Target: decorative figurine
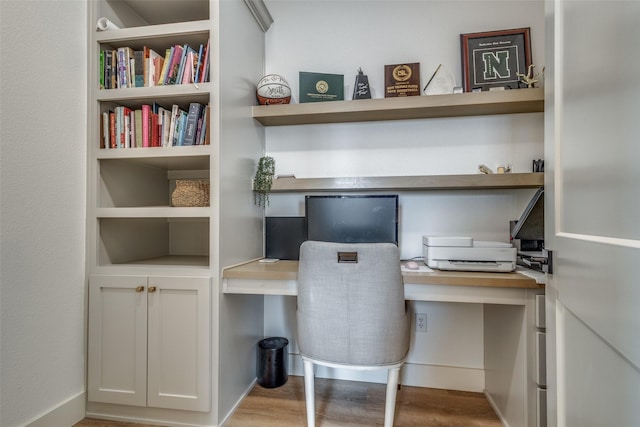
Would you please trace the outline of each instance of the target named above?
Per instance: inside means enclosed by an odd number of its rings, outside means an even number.
[[[521,77],[521,82],[527,84],[527,88],[532,88],[534,84],[538,82],[537,78],[541,73],[533,74],[533,69],[536,65],[532,64],[528,66],[527,74],[515,73],[518,75],[517,76]],[[543,72],[544,72],[544,67],[543,69],[542,73]]]

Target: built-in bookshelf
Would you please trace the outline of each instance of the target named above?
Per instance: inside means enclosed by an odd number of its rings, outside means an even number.
[[[171,425],[220,425],[249,385],[242,365],[219,373],[219,348],[234,348],[240,340],[230,330],[223,335],[235,342],[233,347],[218,342],[217,324],[232,325],[254,319],[252,315],[219,319],[218,291],[221,266],[229,264],[228,254],[248,259],[259,257],[254,240],[261,233],[261,211],[253,205],[250,185],[229,176],[244,175],[249,182],[254,166],[264,149],[264,137],[249,112],[255,102],[254,85],[264,74],[264,32],[247,6],[262,1],[174,0],[98,0],[89,3],[87,178],[87,267],[90,287],[87,404],[88,415]],[[174,206],[174,191],[184,180],[204,181],[205,202]],[[111,23],[106,31],[96,31],[100,17]],[[228,403],[221,403],[219,389],[225,388]],[[225,230],[240,229],[231,236]],[[225,19],[234,25],[220,26]]]
[[[171,195],[179,179],[214,180],[212,162],[217,136],[211,131],[212,79],[215,75],[210,39],[216,28],[211,19],[210,0],[165,1],[161,7],[155,2],[139,0],[99,0],[89,5],[90,45],[89,52],[88,165],[87,254],[90,292],[88,361],[87,412],[92,411],[95,404],[110,404],[111,416],[126,416],[119,406],[172,409],[207,413],[212,409],[210,347],[197,344],[211,341],[210,312],[211,242],[213,206],[173,207]],[[181,380],[159,386],[159,381],[167,375],[166,361],[170,356],[184,368],[184,378],[197,378],[196,382]],[[116,337],[105,332],[117,327],[119,317],[132,319],[130,340],[123,331]],[[160,342],[174,342],[179,337],[187,337],[183,354],[170,353]],[[157,328],[170,313],[183,313],[173,332]],[[111,22],[111,29],[97,32],[96,24],[101,17]],[[199,318],[186,318],[194,305],[203,313]],[[170,292],[182,293],[183,300],[168,297]],[[121,359],[117,354],[137,354],[133,358]],[[148,414],[139,413],[131,416],[141,420]]]
[[[170,199],[177,178],[211,180],[211,158],[213,151],[210,142],[212,87],[211,81],[213,61],[211,35],[216,27],[210,18],[210,1],[185,1],[179,9],[176,2],[166,2],[166,8],[151,7],[150,2],[129,0],[121,2],[97,2],[92,15],[94,19],[105,18],[118,28],[93,32],[93,41],[90,56],[92,109],[90,143],[90,180],[97,190],[92,193],[91,217],[95,218],[91,244],[96,250],[96,267],[129,266],[156,259],[155,264],[166,266],[194,266],[193,255],[202,259],[196,264],[208,268],[210,253],[209,243],[211,206],[171,207]],[[196,240],[179,238],[185,233],[205,236]]]

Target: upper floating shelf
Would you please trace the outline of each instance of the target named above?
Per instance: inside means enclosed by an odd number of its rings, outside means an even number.
[[[296,178],[290,177],[274,179],[271,192],[339,191],[347,191],[424,190],[465,190],[535,188],[544,186],[544,173],[509,173],[507,174],[487,174],[415,176],[360,177],[318,178]]]
[[[253,106],[253,118],[266,126],[272,126],[377,121],[434,118],[544,112],[544,90],[540,88],[511,90],[441,95],[417,96],[397,98],[386,98],[294,104],[259,106]]]

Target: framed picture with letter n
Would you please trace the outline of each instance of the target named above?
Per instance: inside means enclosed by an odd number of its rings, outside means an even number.
[[[515,89],[527,86],[521,83],[519,74],[526,75],[531,62],[530,28],[525,28],[461,34],[461,43],[463,84],[465,93],[476,90],[484,91],[494,88]]]

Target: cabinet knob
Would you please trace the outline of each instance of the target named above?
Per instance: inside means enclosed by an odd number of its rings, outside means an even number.
[[[136,287],[135,291],[139,293],[144,291],[144,286],[140,286]]]
[[[150,293],[154,293],[156,291],[156,287],[155,286],[151,286],[148,288],[148,292]]]

